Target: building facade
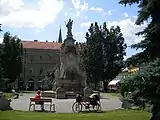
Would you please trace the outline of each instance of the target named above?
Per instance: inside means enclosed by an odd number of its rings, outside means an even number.
[[[23,78],[24,85],[30,90],[36,90],[40,88],[43,83],[42,79],[44,78],[47,70],[50,69],[54,68],[57,64],[59,64],[60,59],[59,54],[60,56],[61,43],[55,42],[38,42],[38,40],[33,40],[35,41],[22,41],[23,47],[23,53],[24,51],[23,58],[23,70],[21,78]]]

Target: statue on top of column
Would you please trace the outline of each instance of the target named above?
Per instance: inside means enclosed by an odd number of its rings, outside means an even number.
[[[71,29],[72,31],[73,20],[71,20],[71,17],[66,25],[67,29],[67,36],[72,36],[72,32]]]

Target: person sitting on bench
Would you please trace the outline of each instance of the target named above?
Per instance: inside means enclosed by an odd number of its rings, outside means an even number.
[[[14,88],[13,87],[12,92],[13,94],[17,96],[13,99],[18,99],[19,97],[19,93],[16,92]]]
[[[36,100],[37,100],[41,98],[41,93],[39,89],[37,93],[34,98]],[[40,101],[34,103],[42,105],[41,106],[41,110],[44,111],[45,111],[44,107],[44,103]]]

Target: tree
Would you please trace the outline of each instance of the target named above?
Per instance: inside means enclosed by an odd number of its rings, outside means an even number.
[[[125,61],[125,66],[127,67],[131,67],[132,66],[136,67],[140,66],[145,63],[146,65],[150,60],[148,58],[148,54],[145,52],[139,52],[141,53],[137,53],[136,55],[133,55]]]
[[[139,8],[138,15],[138,17],[135,23],[138,25],[140,25],[144,22],[149,20],[150,22],[146,28],[141,32],[137,33],[137,35],[142,35],[144,36],[144,40],[143,40],[139,43],[135,44],[130,47],[138,49],[143,49],[143,52],[140,53],[135,56],[132,57],[133,62],[136,59],[138,59],[142,62],[144,62],[146,63],[157,58],[158,57],[160,57],[160,41],[159,43],[160,35],[160,15],[159,17],[160,9],[160,1],[158,0],[120,0],[120,2],[118,3],[126,5],[128,4],[130,5],[135,4],[137,3]]]
[[[102,51],[102,43],[101,43],[103,38],[99,27],[97,21],[94,26],[92,23],[88,31],[90,32],[88,33],[87,31],[86,36],[86,40],[87,40],[83,58],[84,58],[84,63],[87,76],[87,81],[88,79],[87,83],[89,84],[90,83],[94,83],[95,87],[95,89],[97,89],[97,85],[101,79],[101,74],[103,67],[103,61],[102,56],[103,58]]]
[[[128,60],[129,62],[133,63],[134,59],[139,65],[143,65],[142,64],[141,62],[145,63],[145,67],[144,65],[143,68],[144,73],[138,74],[137,75],[134,79],[134,82],[131,82],[130,85],[138,89],[139,90],[141,90],[140,95],[140,96],[144,97],[152,102],[154,106],[152,113],[153,115],[151,119],[155,119],[154,117],[159,111],[160,113],[160,109],[156,109],[159,108],[160,108],[160,103],[154,101],[159,101],[160,97],[159,93],[159,88],[160,84],[159,79],[160,79],[159,72],[160,60],[156,58],[160,58],[160,41],[159,43],[160,35],[160,15],[159,17],[160,9],[160,0],[120,0],[120,2],[118,3],[126,5],[127,4],[131,5],[137,3],[139,8],[138,15],[136,22],[137,25],[141,25],[144,22],[148,20],[150,21],[147,27],[141,32],[137,33],[137,35],[142,35],[144,36],[144,40],[143,40],[139,43],[132,45],[132,48],[140,49],[140,47],[144,51],[134,56]],[[143,81],[143,85],[144,90],[142,90],[137,87],[136,87],[134,83],[136,83],[136,85],[140,86],[142,85],[141,82],[137,82],[141,80],[141,81],[143,80],[139,78],[144,78]]]
[[[2,61],[3,48],[2,50],[3,47],[1,43],[0,45],[0,88],[4,87],[3,86],[4,81],[3,80],[3,76],[4,78],[3,74]],[[1,26],[3,24],[0,24],[0,33],[2,31]]]
[[[107,38],[103,39],[103,50],[104,66],[103,79],[103,83],[105,90],[107,90],[108,82],[115,78],[121,71],[124,66],[124,61],[123,61],[125,54],[126,56],[125,50],[127,46],[126,45],[124,42],[124,39],[119,26],[115,27],[114,29],[113,25],[108,32]],[[103,28],[107,30],[105,22]]]
[[[2,57],[3,51],[2,47],[3,47],[0,43],[0,88],[4,87],[3,86],[4,81],[3,80],[3,76],[4,78],[3,74],[2,61]]]
[[[129,91],[134,92],[135,90],[140,92],[138,92],[138,93],[140,97],[143,97],[150,101],[155,102],[155,101],[159,101],[160,97],[160,60],[159,58],[155,60],[150,62],[149,63],[142,66],[143,70],[140,71],[134,75],[126,79],[125,81],[129,86]],[[160,104],[160,103],[158,104],[159,106]]]
[[[83,55],[84,60],[84,64],[86,69],[88,83],[94,83],[96,89],[96,85],[101,81],[103,81],[105,89],[107,86],[107,82],[111,80],[117,76],[121,70],[121,69],[123,65],[123,57],[125,54],[125,50],[126,46],[124,43],[124,39],[121,32],[120,27],[117,26],[116,28],[112,27],[111,28],[110,30],[107,29],[106,24],[105,22],[103,25],[103,29],[100,25],[100,28],[96,22],[94,26],[92,23],[86,35],[87,42],[86,43],[86,47],[84,51],[84,57]]]
[[[23,47],[21,41],[17,36],[11,36],[9,32],[7,32],[4,34],[3,45],[3,50],[2,61],[2,65],[4,72],[4,77],[8,79],[10,79],[10,81],[7,81],[11,83],[13,82],[20,77],[20,75],[22,72],[22,63]]]

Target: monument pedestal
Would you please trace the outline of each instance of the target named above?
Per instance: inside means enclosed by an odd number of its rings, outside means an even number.
[[[42,98],[43,97],[55,98],[56,94],[56,92],[54,91],[44,91],[40,94],[42,94]]]

